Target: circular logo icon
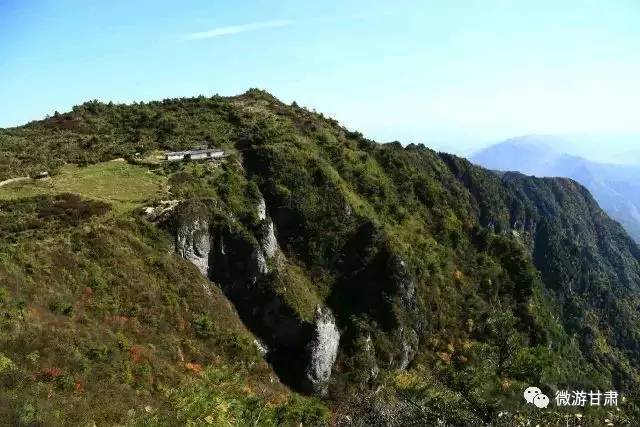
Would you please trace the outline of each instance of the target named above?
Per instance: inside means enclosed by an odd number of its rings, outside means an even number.
[[[541,393],[537,395],[536,395],[533,401],[534,405],[539,408],[546,408],[549,404],[549,398],[545,395]]]
[[[524,392],[524,398],[529,404],[534,402],[534,398],[538,395],[543,393],[542,392],[538,387],[528,387]]]

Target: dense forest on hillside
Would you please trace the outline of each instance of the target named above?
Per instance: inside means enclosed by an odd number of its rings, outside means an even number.
[[[569,416],[585,425],[602,425],[605,419],[632,426],[639,419],[640,353],[640,250],[617,223],[605,216],[586,189],[569,179],[537,179],[513,173],[499,175],[422,145],[380,144],[298,105],[285,105],[266,92],[253,89],[238,97],[203,97],[126,105],[105,104],[93,101],[18,128],[0,130],[0,180],[50,172],[49,180],[27,180],[0,186],[0,303],[2,335],[0,342],[0,414],[18,425],[111,424],[150,425],[298,425],[483,425],[566,425]],[[557,390],[619,390],[623,397],[618,407],[550,408],[542,411],[524,402],[521,392],[533,384],[553,398]],[[164,150],[187,149],[204,144],[225,149],[228,156],[220,162],[163,162],[158,155]]]

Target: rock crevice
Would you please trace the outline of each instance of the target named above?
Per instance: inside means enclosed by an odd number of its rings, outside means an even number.
[[[328,308],[318,306],[313,321],[303,321],[269,283],[272,278],[267,261],[277,255],[279,249],[273,221],[269,217],[264,199],[260,199],[257,208],[259,227],[252,233],[232,218],[221,219],[204,211],[186,209],[181,215],[179,207],[173,221],[177,253],[196,266],[202,274],[220,286],[225,294],[234,304],[244,322],[256,336],[259,350],[272,365],[283,381],[302,391],[319,395],[326,394],[333,367],[338,354],[340,335],[334,316]],[[277,263],[272,268],[279,268]]]

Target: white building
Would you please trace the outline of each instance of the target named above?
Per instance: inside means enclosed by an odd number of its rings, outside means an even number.
[[[194,149],[185,151],[169,152],[165,153],[165,159],[168,161],[197,160],[210,160],[218,158],[221,158],[225,156],[224,150],[218,149]]]

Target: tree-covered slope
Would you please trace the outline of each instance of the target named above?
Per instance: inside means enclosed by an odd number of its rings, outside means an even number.
[[[13,183],[0,189],[6,200],[0,213],[9,225],[0,227],[0,237],[8,240],[2,250],[16,277],[1,283],[9,301],[22,301],[22,307],[40,306],[42,329],[63,321],[84,331],[115,338],[118,330],[96,319],[132,317],[142,325],[128,342],[143,342],[155,362],[125,386],[154,401],[149,412],[132,414],[131,422],[168,423],[211,416],[212,400],[234,411],[227,420],[240,425],[263,406],[266,415],[258,423],[303,421],[309,425],[326,423],[321,405],[264,380],[270,370],[297,393],[319,395],[332,413],[331,422],[340,425],[471,425],[492,422],[515,426],[528,420],[555,426],[576,410],[552,407],[543,412],[523,403],[522,391],[535,384],[551,396],[560,389],[617,389],[627,398],[613,415],[604,408],[584,408],[583,424],[600,425],[606,417],[624,423],[636,418],[639,358],[637,314],[640,252],[616,222],[610,221],[583,187],[570,180],[530,178],[514,174],[497,175],[459,158],[413,145],[377,144],[325,117],[294,105],[288,107],[264,92],[253,90],[241,96],[185,99],[124,106],[91,102],[40,122],[0,132],[0,180],[51,170],[53,186],[44,190],[35,183]],[[146,169],[162,187],[122,205],[120,193],[77,188],[82,199],[55,201],[71,163],[103,168],[104,162],[121,157]],[[36,378],[18,377],[3,400],[15,419],[15,399],[33,395],[33,408],[73,409],[35,393],[46,386],[86,403],[92,397]],[[49,343],[37,350],[74,376],[100,369],[131,371],[124,362],[131,348],[113,341],[110,357],[87,360],[81,369],[71,370],[73,358]],[[155,150],[188,148],[204,143],[225,148],[230,155],[221,163],[165,163],[154,160]],[[48,258],[36,245],[43,220],[48,231],[46,250],[73,255],[75,270],[39,266],[34,260]],[[0,350],[10,361],[11,371],[28,372],[28,353],[18,352],[20,336],[14,327]],[[179,340],[183,356],[209,371],[194,383],[188,370],[168,363]],[[107,300],[86,318],[78,316],[79,291]],[[47,223],[38,209],[41,204],[62,204],[60,220]],[[122,393],[116,399],[125,411],[138,398]],[[268,365],[261,364],[251,333],[258,338]],[[87,207],[66,214],[64,206],[82,201]],[[232,387],[211,397],[219,381]],[[94,387],[112,387],[113,375]],[[232,382],[219,378],[240,368]],[[91,287],[95,274],[107,285]],[[60,294],[60,304],[48,301]],[[220,311],[231,320],[221,322]]]
[[[599,163],[560,151],[559,147],[568,146],[568,142],[556,137],[533,135],[511,139],[484,149],[473,156],[472,161],[477,164],[493,170],[504,171],[515,171],[540,177],[567,177],[573,179],[588,188],[598,203],[608,215],[621,223],[636,242],[640,241],[640,216],[639,212],[640,200],[640,189],[637,184],[640,179],[640,168],[630,165]]]

